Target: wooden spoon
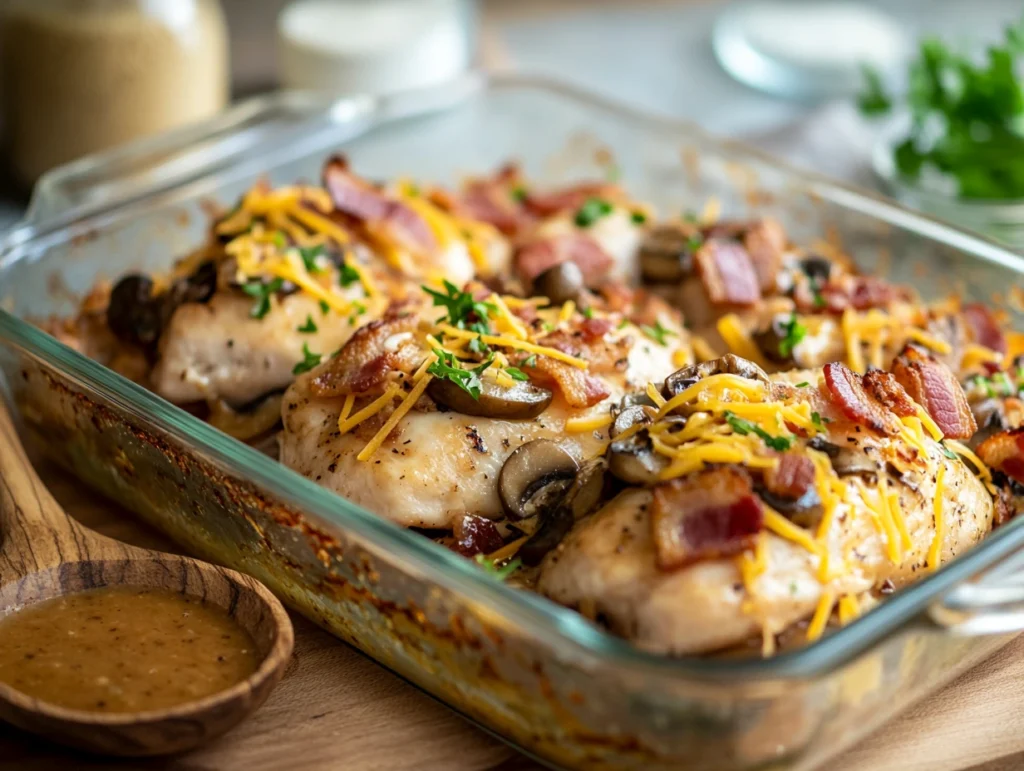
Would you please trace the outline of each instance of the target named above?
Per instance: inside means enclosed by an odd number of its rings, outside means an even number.
[[[28,461],[0,395],[0,618],[32,603],[93,588],[118,585],[167,589],[224,609],[256,642],[263,660],[256,672],[244,681],[215,695],[168,709],[131,713],[102,713],[63,708],[31,697],[0,683],[0,718],[21,728],[77,748],[107,754],[138,756],[172,753],[190,749],[229,730],[260,705],[281,678],[291,655],[294,636],[289,617],[277,599],[259,582],[245,575],[188,558],[130,546],[90,531],[70,518],[50,495]]]

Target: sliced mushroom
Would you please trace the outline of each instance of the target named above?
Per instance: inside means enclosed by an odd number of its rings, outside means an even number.
[[[435,401],[442,405],[462,414],[480,417],[515,420],[531,419],[541,414],[551,403],[553,395],[550,390],[536,386],[524,381],[507,388],[490,381],[483,381],[480,386],[479,399],[475,399],[457,384],[447,379],[435,378],[428,385],[427,392]]]
[[[616,417],[611,427],[610,434],[611,438],[614,438],[638,423],[647,424],[651,422],[651,418],[644,406],[638,405],[631,405],[622,409]]]
[[[643,280],[653,283],[674,283],[680,281],[693,272],[693,239],[696,234],[684,227],[672,225],[659,225],[649,231],[639,250],[639,263]]]
[[[574,262],[567,260],[553,266],[544,271],[535,278],[533,289],[535,295],[547,297],[553,305],[561,305],[568,301],[577,302],[585,287],[585,279],[580,267]]]
[[[864,452],[838,445],[828,441],[819,435],[814,437],[808,442],[808,446],[825,453],[829,456],[833,468],[839,476],[846,476],[862,474],[876,474],[879,469],[878,463],[867,456]]]
[[[727,354],[717,359],[680,368],[665,379],[662,391],[664,396],[668,398],[675,396],[704,378],[717,374],[732,374],[760,382],[769,387],[772,385],[766,373],[754,363],[733,354]]]
[[[555,548],[567,535],[575,522],[593,511],[604,498],[606,490],[606,462],[602,459],[594,459],[581,466],[571,486],[560,503],[541,516],[541,524],[535,532],[516,554],[528,566],[535,566],[540,564],[546,554]]]
[[[811,282],[820,285],[828,281],[832,273],[833,265],[831,261],[819,256],[811,256],[800,260],[799,265],[801,270]]]
[[[557,505],[563,498],[575,480],[579,466],[571,454],[554,441],[546,439],[538,439],[526,443],[514,451],[502,466],[498,481],[499,493],[504,509],[511,520],[522,520],[541,514]]]
[[[644,429],[623,441],[611,442],[608,453],[609,471],[617,478],[629,484],[640,485],[652,485],[658,483],[661,473],[669,466],[669,459],[655,452],[648,431]]]

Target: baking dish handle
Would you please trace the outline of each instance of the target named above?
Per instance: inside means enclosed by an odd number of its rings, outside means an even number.
[[[1024,632],[1024,549],[1020,549],[971,579],[956,586],[930,606],[928,614],[932,621],[952,632],[965,635],[1000,634]]]
[[[453,81],[435,87],[388,95],[333,95],[310,92],[284,91],[246,100],[210,120],[128,144],[69,163],[45,174],[35,186],[23,225],[31,228],[60,219],[62,224],[74,218],[125,205],[138,198],[173,189],[222,170],[258,174],[264,171],[257,160],[269,149],[281,156],[301,156],[313,146],[334,147],[365,132],[371,126],[410,115],[440,111],[459,103],[486,85],[486,75],[470,72]]]

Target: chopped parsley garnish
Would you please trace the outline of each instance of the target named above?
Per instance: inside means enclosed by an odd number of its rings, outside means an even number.
[[[990,380],[982,375],[976,375],[971,379],[974,385],[984,390],[986,397],[994,397],[995,393]]]
[[[699,234],[692,234],[687,241],[687,249],[691,252],[696,252],[702,245],[704,241],[703,237]]]
[[[804,381],[795,385],[798,388],[802,388],[809,387],[810,383],[808,381]]]
[[[820,413],[816,412],[812,412],[811,418],[812,424],[820,430],[824,430],[824,424],[833,422],[828,418],[823,418]]]
[[[536,367],[537,361],[537,354],[530,354],[521,364],[526,367],[532,368]]]
[[[817,286],[812,286],[813,295],[813,299],[814,307],[819,309],[824,308],[826,304],[823,296]]]
[[[438,357],[437,361],[430,365],[427,372],[441,379],[446,379],[456,384],[470,395],[474,400],[478,400],[482,383],[480,377],[483,373],[493,362],[492,356],[476,368],[470,369],[463,369],[453,354],[442,349],[433,348],[434,354]]]
[[[446,279],[442,282],[447,293],[442,293],[424,286],[421,288],[427,293],[433,297],[433,306],[444,307],[447,313],[446,317],[442,317],[439,321],[447,320],[449,324],[461,329],[470,329],[481,334],[489,334],[490,330],[487,323],[488,315],[497,311],[496,306],[491,303],[475,300],[471,292],[464,292]],[[475,321],[469,317],[476,315]]]
[[[330,306],[325,300],[319,300],[319,306],[321,311],[323,315],[327,315],[330,310]]]
[[[646,325],[641,325],[640,328],[646,335],[662,346],[666,346],[668,337],[677,335],[676,333],[662,325],[658,319],[653,327]]]
[[[521,567],[522,563],[520,559],[516,558],[500,566],[496,565],[494,561],[489,559],[484,554],[479,554],[474,557],[474,561],[483,568],[486,573],[502,581],[505,580],[513,574]]]
[[[623,318],[620,322],[617,327],[617,329],[621,330],[628,326],[630,324],[630,320],[627,318]]]
[[[343,261],[339,267],[339,282],[342,287],[346,288],[360,281],[360,275],[358,271],[349,265],[347,261]]]
[[[753,433],[762,439],[769,448],[779,451],[784,451],[789,449],[793,441],[793,437],[782,436],[774,437],[759,426],[752,422],[741,418],[730,411],[725,411],[724,416],[727,422],[734,432],[740,435],[746,435]]]
[[[779,341],[779,352],[782,357],[786,358],[790,357],[796,345],[802,341],[808,332],[807,327],[799,322],[795,313],[790,318],[783,326],[786,335]]]
[[[510,196],[517,202],[522,202],[526,200],[527,196],[527,191],[524,185],[518,185],[510,190]]]
[[[640,211],[633,211],[630,216],[631,222],[637,225],[641,225],[646,223],[648,218],[644,212]]]
[[[945,456],[950,459],[954,460],[958,459],[958,456],[946,446],[944,442],[940,441],[939,444],[940,448]]]
[[[491,350],[489,345],[483,342],[481,338],[477,337],[469,340],[467,344],[468,351],[481,355],[487,355]],[[478,323],[471,325],[478,334],[488,334],[489,330],[486,329],[485,325]],[[476,327],[485,327],[482,331]]]
[[[277,277],[266,283],[259,279],[252,280],[241,286],[244,292],[257,300],[250,310],[250,318],[263,319],[270,309],[271,302],[270,298],[281,289],[284,283],[283,278]]]
[[[515,367],[509,366],[503,370],[513,379],[519,381],[526,381],[530,378],[523,371]]]
[[[585,228],[589,227],[601,218],[611,213],[613,209],[612,204],[605,200],[598,198],[590,198],[577,210],[574,221],[578,227]]]
[[[278,249],[283,250],[286,248],[288,243],[285,234],[281,231],[278,230],[273,233],[273,241],[275,245]]]
[[[366,306],[359,302],[353,302],[353,309],[348,319],[349,326],[354,326],[358,317],[364,314],[367,310]]]
[[[582,314],[585,318],[590,319],[594,318],[594,311],[592,307],[588,306],[582,310]]]
[[[302,374],[311,370],[321,363],[322,355],[318,353],[314,353],[309,350],[307,343],[303,343],[303,361],[296,364],[292,371],[294,375]]]
[[[307,315],[307,319],[303,325],[298,327],[297,331],[301,333],[314,333],[318,331],[318,327],[313,320],[311,315]]]
[[[320,267],[318,263],[318,259],[323,253],[324,249],[322,245],[316,245],[307,247],[299,247],[298,250],[300,256],[307,271],[311,273],[315,273],[320,271]]]

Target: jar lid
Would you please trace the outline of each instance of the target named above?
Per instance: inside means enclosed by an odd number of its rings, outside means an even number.
[[[337,93],[383,93],[435,84],[454,78],[468,67],[470,56],[470,38],[467,15],[460,0],[299,0],[287,6],[277,20],[283,84],[287,88],[322,90]]]

